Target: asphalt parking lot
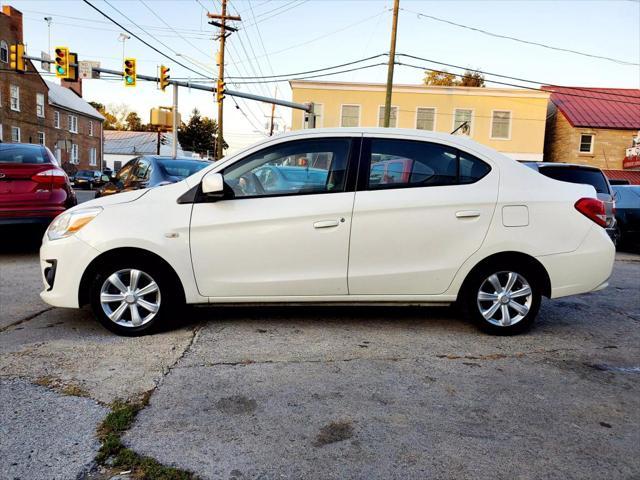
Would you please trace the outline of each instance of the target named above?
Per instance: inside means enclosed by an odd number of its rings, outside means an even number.
[[[191,308],[175,321],[178,326],[155,336],[131,339],[114,336],[94,322],[89,310],[53,309],[41,302],[36,240],[4,244],[0,258],[0,478],[42,479],[109,478],[120,472],[95,465],[100,444],[95,432],[114,400],[150,399],[121,439],[133,451],[208,479],[335,478],[523,478],[640,478],[640,255],[619,253],[610,287],[605,291],[543,303],[536,329],[523,336],[504,338],[483,335],[448,308],[291,307],[287,308]]]

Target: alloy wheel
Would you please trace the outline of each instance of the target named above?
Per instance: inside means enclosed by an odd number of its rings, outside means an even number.
[[[111,274],[103,283],[100,293],[100,304],[105,315],[113,322],[121,326],[130,328],[142,326],[151,321],[157,314],[160,308],[161,298],[159,286],[149,274],[137,269],[124,269]]]
[[[515,272],[501,271],[491,275],[482,282],[477,294],[477,305],[481,314],[485,320],[494,325],[501,327],[506,327],[514,325],[521,321],[530,311],[533,300],[533,294],[530,284],[523,276]]]

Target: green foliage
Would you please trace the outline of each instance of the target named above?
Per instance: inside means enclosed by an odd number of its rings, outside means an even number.
[[[143,126],[142,121],[136,112],[129,112],[125,119],[126,125],[126,129],[130,131],[142,131],[146,129]]]
[[[178,139],[183,149],[205,155],[208,151],[211,156],[214,153],[218,131],[218,127],[216,121],[207,117],[202,117],[197,109],[194,109],[188,123],[183,122],[178,131]],[[227,143],[223,143],[224,148],[228,147]]]
[[[485,80],[484,75],[476,71],[466,70],[464,74],[460,76],[449,72],[445,70],[440,71],[431,71],[425,72],[424,83],[429,86],[453,86],[476,87],[485,87]]]

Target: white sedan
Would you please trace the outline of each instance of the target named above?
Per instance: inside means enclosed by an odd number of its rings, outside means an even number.
[[[614,246],[604,230],[605,209],[592,186],[555,181],[495,151],[463,137],[409,130],[359,128],[307,130],[273,137],[208,167],[176,184],[118,194],[84,203],[57,217],[45,235],[40,253],[45,289],[40,296],[52,306],[77,308],[90,303],[101,324],[121,335],[141,335],[155,330],[183,304],[339,303],[461,305],[466,315],[488,333],[513,334],[526,330],[535,320],[542,296],[554,298],[606,288],[614,260]]]

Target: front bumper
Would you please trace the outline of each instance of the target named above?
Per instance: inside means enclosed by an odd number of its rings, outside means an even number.
[[[66,238],[49,241],[45,234],[40,251],[41,272],[44,289],[40,294],[41,298],[50,305],[60,307],[79,308],[79,292],[82,276],[91,261],[101,253],[74,235]],[[52,282],[51,280],[51,270],[52,262],[55,262],[55,270]],[[48,282],[46,277],[47,273],[50,277]]]

